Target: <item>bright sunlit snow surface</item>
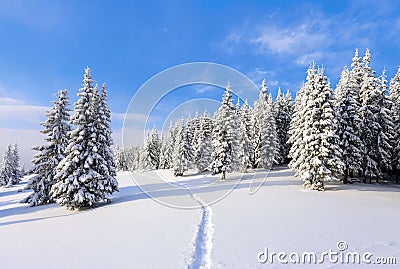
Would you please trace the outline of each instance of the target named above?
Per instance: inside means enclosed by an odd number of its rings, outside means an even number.
[[[349,185],[328,184],[326,192],[304,191],[301,182],[294,178],[292,172],[285,168],[278,168],[270,172],[257,171],[255,178],[260,183],[267,174],[267,180],[255,194],[249,195],[251,176],[245,177],[236,185],[239,174],[229,174],[226,182],[213,182],[219,177],[206,174],[185,176],[178,179],[179,192],[168,183],[158,184],[160,178],[164,181],[174,181],[170,170],[162,170],[133,174],[148,181],[147,191],[152,196],[173,200],[173,198],[187,199],[198,205],[197,209],[178,209],[162,205],[156,202],[135,185],[127,172],[118,173],[120,192],[115,194],[111,204],[79,212],[70,212],[56,204],[34,207],[17,203],[29,193],[19,191],[25,184],[0,189],[0,236],[2,243],[1,268],[198,268],[310,268],[310,265],[295,264],[281,265],[277,262],[262,264],[257,259],[258,254],[267,248],[271,252],[312,252],[321,253],[330,249],[337,251],[337,241],[346,241],[349,251],[370,252],[376,257],[396,257],[400,264],[400,237],[399,228],[400,189],[395,186],[370,185],[357,183]],[[235,187],[235,190],[217,204],[209,205],[202,198],[205,192],[213,192],[215,196],[224,195],[227,189]],[[344,265],[327,262],[314,268],[340,268]],[[374,265],[350,265],[350,268],[370,268]],[[203,185],[211,184],[204,188],[196,188]],[[392,264],[386,268],[396,268]]]

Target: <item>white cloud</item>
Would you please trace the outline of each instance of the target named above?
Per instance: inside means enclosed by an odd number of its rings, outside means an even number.
[[[23,105],[0,105],[0,121],[4,121],[12,123],[24,122],[27,123],[39,124],[43,119],[45,117],[46,111],[51,108],[43,106]]]
[[[328,40],[324,33],[316,32],[313,28],[315,22],[311,21],[295,27],[285,27],[279,28],[275,26],[265,26],[260,28],[256,36],[249,39],[249,43],[257,46],[260,53],[270,52],[280,54],[298,54],[299,51],[312,50],[323,44],[327,45]]]
[[[261,85],[261,83],[265,78],[266,80],[268,85],[275,86],[271,84],[274,80],[272,79],[275,77],[276,73],[276,71],[264,70],[266,69],[260,68],[256,68],[246,74],[247,77],[254,82],[257,86]]]
[[[0,105],[19,105],[24,104],[24,101],[17,99],[9,97],[0,97]]]
[[[310,64],[310,63],[314,61],[318,62],[321,59],[325,57],[326,57],[326,53],[318,52],[314,53],[310,53],[302,55],[301,56],[297,58],[295,62],[299,65],[305,66]]]
[[[349,1],[347,8],[336,14],[326,13],[316,5],[303,4],[299,3],[291,8],[277,13],[272,10],[270,14],[266,14],[261,20],[257,19],[246,20],[243,25],[237,27],[228,33],[223,43],[230,46],[225,48],[227,53],[232,54],[234,50],[240,53],[246,48],[257,55],[263,55],[281,60],[294,66],[305,66],[314,61],[320,64],[329,65],[333,68],[340,69],[334,65],[342,66],[349,61],[349,54],[356,48],[373,48],[379,46],[378,42],[384,41],[394,43],[400,43],[398,32],[400,28],[400,19],[393,19],[394,11],[383,4],[378,4],[368,0],[368,4]]]
[[[192,86],[195,90],[197,94],[200,94],[208,92],[213,92],[217,90],[217,87],[215,86],[199,84],[200,85],[194,85]]]
[[[127,120],[134,121],[143,122],[143,123],[147,121],[148,115],[137,113],[118,113],[112,112],[111,117],[112,115],[112,119],[121,120]]]

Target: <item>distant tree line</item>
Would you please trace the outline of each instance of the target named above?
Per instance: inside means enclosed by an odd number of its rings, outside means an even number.
[[[282,164],[288,161],[288,154],[290,147],[287,143],[289,138],[288,132],[292,114],[292,97],[288,91],[285,96],[279,89],[276,102],[273,102],[272,96],[268,91],[265,79],[262,86],[258,100],[250,108],[246,99],[241,105],[239,98],[235,107],[233,103],[232,91],[229,84],[226,88],[221,105],[212,117],[206,110],[201,116],[197,112],[193,118],[180,119],[174,123],[171,123],[167,132],[161,134],[154,128],[148,133],[143,147],[139,146],[133,146],[129,148],[116,147],[115,151],[117,170],[173,169],[175,176],[182,176],[187,169],[194,168],[201,172],[209,170],[215,174],[220,174],[224,180],[226,172],[238,171],[243,173],[252,168],[271,168],[273,164]]]

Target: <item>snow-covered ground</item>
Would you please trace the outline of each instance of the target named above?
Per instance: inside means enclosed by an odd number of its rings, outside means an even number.
[[[243,176],[239,174],[229,174],[225,182],[218,181],[218,176],[190,174],[175,180],[170,170],[131,174],[135,180],[141,184],[141,188],[137,187],[128,172],[119,173],[120,192],[115,194],[110,204],[81,212],[70,212],[56,204],[32,208],[18,203],[28,192],[18,192],[24,185],[0,189],[0,208],[1,268],[225,268],[272,268],[281,267],[275,257],[274,264],[258,262],[259,253],[263,251],[292,253],[315,252],[319,254],[330,249],[337,251],[337,243],[344,240],[348,246],[347,251],[370,252],[375,257],[397,257],[397,264],[400,264],[400,213],[400,188],[393,186],[383,186],[359,184],[346,185],[328,184],[326,192],[304,191],[301,184],[288,169],[279,168],[269,172],[260,170]],[[341,268],[341,264],[332,264],[326,259],[325,264],[312,266],[316,268]],[[310,268],[309,264],[288,264],[288,268]],[[396,268],[396,265],[381,265],[377,268]],[[361,267],[351,264],[347,268]]]

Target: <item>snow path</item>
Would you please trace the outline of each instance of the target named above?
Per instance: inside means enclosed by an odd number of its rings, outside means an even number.
[[[201,218],[196,235],[194,241],[194,248],[191,255],[191,259],[189,260],[187,265],[187,269],[210,269],[212,264],[211,259],[211,255],[213,246],[213,242],[214,226],[212,221],[213,213],[211,207],[194,193],[187,185],[181,182],[174,181],[174,183],[182,187],[189,193],[190,197],[200,205],[202,211]],[[171,179],[161,173],[157,173],[161,178],[167,181],[171,182]]]
[[[192,198],[198,202],[200,206],[201,204],[202,214],[201,221],[199,225],[194,245],[195,247],[194,252],[193,250],[192,258],[189,263],[187,269],[207,268],[207,269],[211,268],[211,255],[213,244],[212,239],[214,231],[214,226],[212,222],[212,218],[213,214],[212,209],[198,197],[188,188],[187,188]]]

